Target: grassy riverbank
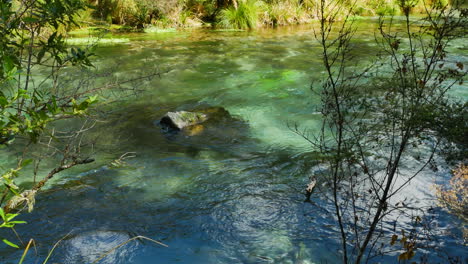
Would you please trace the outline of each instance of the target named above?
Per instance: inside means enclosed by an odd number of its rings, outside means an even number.
[[[242,29],[249,29],[261,27],[269,27],[310,23],[316,18],[320,0],[158,0],[154,1],[146,0],[89,0],[89,8],[81,14],[81,21],[86,24],[98,21],[101,23],[122,25],[134,30],[150,30],[168,28],[214,27],[219,28]],[[401,0],[361,0],[355,1],[342,0],[338,1],[330,1],[329,9],[341,9],[340,16],[345,16],[349,7],[353,6],[353,16],[397,15],[401,13]],[[413,0],[406,4],[413,14],[418,14],[424,12],[425,8],[430,5],[442,6],[450,4],[450,0],[433,0],[423,1]]]

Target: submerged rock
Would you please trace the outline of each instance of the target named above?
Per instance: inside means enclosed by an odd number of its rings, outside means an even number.
[[[225,109],[221,107],[208,107],[197,111],[201,113],[207,115],[210,120],[219,120],[217,121],[227,118],[232,118],[229,112]]]
[[[216,126],[216,125],[229,120],[234,120],[231,116],[228,111],[221,107],[210,107],[191,111],[185,111],[169,112],[163,116],[159,123],[164,126],[178,131],[184,130],[185,134],[192,136],[201,134],[205,129],[205,125]]]
[[[176,126],[170,118],[170,114],[166,114],[158,123],[164,137],[172,142],[184,147],[186,152],[190,155],[196,155],[202,149],[210,148],[211,149],[232,149],[233,146],[239,146],[249,141],[249,144],[253,144],[250,137],[250,131],[248,123],[236,116],[231,115],[227,110],[221,107],[203,106],[199,106],[187,110],[191,113],[195,113],[204,117],[196,120],[189,125],[182,125]]]
[[[196,124],[198,125],[191,126],[186,129],[185,134],[189,136],[193,136],[200,135],[205,130],[205,126],[204,126],[201,124]]]
[[[133,257],[139,245],[135,243],[131,243],[118,247],[127,241],[131,238],[127,233],[114,231],[92,231],[79,234],[66,240],[62,246],[63,254],[56,254],[56,261],[62,263],[93,263],[106,253],[108,255],[98,263],[106,264],[121,264],[128,263]]]
[[[167,126],[173,129],[180,130],[190,126],[196,125],[205,121],[208,120],[208,116],[205,114],[197,112],[179,111],[177,112],[169,112],[160,120],[160,124]]]

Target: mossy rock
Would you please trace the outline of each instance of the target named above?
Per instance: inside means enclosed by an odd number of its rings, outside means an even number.
[[[179,111],[177,112],[169,112],[161,119],[160,124],[161,124],[176,130],[181,130],[187,127],[196,125],[205,121],[208,120],[208,116],[205,114],[197,112]]]
[[[198,110],[199,113],[205,114],[208,118],[208,119],[214,121],[218,121],[227,118],[232,118],[230,114],[227,110],[222,107],[208,107],[210,108],[206,108]]]
[[[202,138],[206,136],[213,139],[230,138],[235,138],[240,134],[248,130],[244,121],[234,117],[225,109],[222,107],[218,107],[204,106],[206,107],[201,107],[188,111],[169,112],[160,120],[159,124],[162,125],[166,132],[172,133],[170,132],[182,132],[181,135],[192,137],[196,136]]]

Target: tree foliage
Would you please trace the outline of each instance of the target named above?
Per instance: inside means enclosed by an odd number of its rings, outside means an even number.
[[[0,60],[2,64],[0,70],[0,112],[2,119],[0,123],[0,138],[3,143],[14,138],[18,134],[27,134],[34,143],[48,123],[60,117],[79,114],[95,101],[95,97],[84,99],[76,97],[60,97],[60,88],[56,82],[59,73],[66,65],[83,66],[92,66],[89,57],[93,55],[80,48],[69,48],[65,43],[63,35],[58,32],[76,23],[72,16],[85,7],[80,1],[71,0],[43,1],[36,1],[28,1],[18,7],[13,6],[12,2],[2,2],[0,8],[0,16],[2,20],[0,24],[1,37],[0,42]],[[36,86],[32,81],[33,77],[33,70],[41,67],[50,68],[50,75],[46,78],[54,81],[52,87],[48,87],[48,83],[44,80]]]
[[[13,146],[18,138],[24,138],[28,145],[37,143],[51,122],[62,119],[83,116],[91,105],[97,101],[97,96],[88,96],[87,92],[82,93],[69,91],[60,83],[59,78],[62,70],[67,66],[84,67],[92,66],[90,58],[93,54],[84,49],[67,46],[62,33],[76,23],[74,19],[77,12],[86,8],[80,0],[28,0],[19,2],[7,1],[0,1],[0,147]],[[24,190],[17,185],[15,181],[24,167],[31,164],[32,160],[20,158],[15,168],[5,169],[0,178],[1,210],[4,222],[0,227],[5,228],[12,228],[20,222],[9,221],[18,215],[8,213],[18,208],[22,205],[32,210],[35,201],[34,196],[46,181],[54,175],[53,171],[44,179],[28,190]],[[79,156],[69,157],[64,156],[70,163],[63,163],[60,168],[90,162],[90,159],[80,159]],[[38,77],[39,71],[43,74]]]
[[[326,77],[321,88],[321,112],[323,116],[322,132],[318,135],[311,135],[296,129],[297,133],[309,141],[321,155],[322,162],[329,169],[312,177],[312,182],[318,181],[320,192],[331,194],[327,198],[332,206],[341,242],[342,263],[362,263],[388,250],[381,239],[390,235],[384,223],[390,219],[409,217],[418,210],[399,197],[406,197],[405,188],[422,172],[433,164],[435,155],[444,139],[434,127],[453,105],[447,93],[455,84],[461,84],[467,72],[460,62],[449,60],[447,47],[454,38],[462,37],[467,24],[467,12],[457,6],[427,5],[426,17],[418,21],[410,19],[410,10],[415,4],[411,1],[400,1],[400,6],[404,13],[403,30],[399,30],[392,18],[380,18],[379,35],[376,40],[382,52],[373,63],[362,72],[353,71],[350,62],[354,60],[352,43],[355,26],[350,18],[353,9],[344,9],[334,1],[322,0],[317,15],[321,23],[315,35],[322,48],[323,61]],[[410,243],[407,237],[402,243],[404,252],[400,256],[400,260],[406,260],[414,256],[418,246],[416,240]],[[406,168],[408,160],[417,160],[416,167],[410,170]],[[342,11],[347,13],[343,22],[337,22],[336,18]],[[369,75],[376,76],[369,80]]]

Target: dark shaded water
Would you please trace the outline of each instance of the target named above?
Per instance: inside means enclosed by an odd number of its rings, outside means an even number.
[[[303,189],[311,172],[316,164],[306,141],[291,132],[287,124],[297,123],[312,130],[317,129],[320,116],[314,111],[319,99],[309,90],[321,77],[320,54],[310,26],[253,32],[222,32],[202,31],[156,34],[132,34],[113,37],[122,39],[122,43],[104,44],[98,49],[98,68],[103,71],[110,68],[123,78],[144,70],[155,68],[164,73],[143,86],[147,91],[115,105],[111,117],[95,131],[101,144],[95,165],[65,173],[37,198],[37,205],[34,213],[21,215],[29,224],[17,228],[23,239],[35,238],[38,255],[31,251],[25,263],[41,263],[54,243],[67,234],[72,232],[56,249],[49,263],[91,263],[101,254],[136,235],[143,235],[163,242],[170,247],[166,248],[143,241],[134,241],[111,253],[101,263],[334,263],[338,261],[339,242],[331,216],[304,201]],[[194,136],[181,134],[169,137],[162,132],[156,121],[167,111],[191,109],[205,106],[222,106],[240,121],[209,128]],[[467,250],[450,235],[459,233],[457,220],[436,209],[437,229],[446,231],[441,247],[454,255],[467,256]],[[413,198],[432,204],[433,193],[428,186],[449,176],[442,167],[439,173],[426,172],[408,188]],[[364,61],[376,52],[372,32],[376,21],[369,21],[360,25],[357,56]],[[129,167],[113,168],[105,165],[127,151],[135,151],[138,157],[128,160]],[[16,263],[20,256],[19,252],[1,247],[0,263]],[[460,41],[452,47],[457,54],[466,55],[466,44]],[[377,261],[396,264],[395,253]],[[458,86],[453,95],[467,97],[467,90]],[[8,156],[5,163],[15,157]],[[434,252],[431,257],[438,259]]]

